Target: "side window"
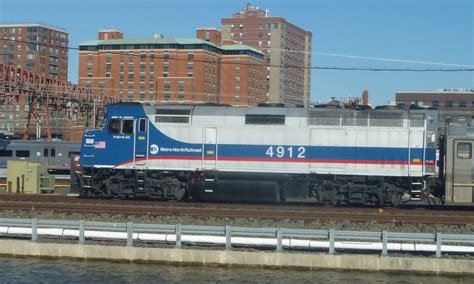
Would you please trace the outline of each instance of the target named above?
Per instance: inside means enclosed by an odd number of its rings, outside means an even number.
[[[462,159],[471,159],[472,155],[472,144],[470,143],[458,143],[457,146],[457,158]]]
[[[285,116],[283,115],[266,115],[250,114],[246,114],[245,119],[245,124],[262,125],[284,125],[285,123]]]
[[[16,157],[30,157],[30,151],[28,150],[17,150],[16,153]]]
[[[0,157],[12,157],[13,151],[11,150],[0,150]]]
[[[109,134],[120,134],[120,120],[118,119],[110,119],[108,127],[108,130]]]
[[[140,118],[139,121],[139,132],[143,132],[146,131],[146,119],[144,118]]]
[[[49,155],[49,150],[46,148],[44,148],[43,155],[44,157],[48,157]]]
[[[52,148],[51,151],[51,157],[55,157],[56,152],[55,154],[55,148]]]
[[[133,134],[133,128],[134,120],[132,119],[125,119],[123,120],[122,121],[122,134],[126,134],[128,135]]]

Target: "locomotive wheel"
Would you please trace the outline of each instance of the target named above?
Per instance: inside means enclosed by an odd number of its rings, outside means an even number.
[[[429,205],[439,206],[444,205],[444,200],[443,198],[433,197],[435,196],[431,196],[427,198],[427,201]]]
[[[181,201],[184,200],[185,195],[186,197],[186,192],[185,188],[179,187],[180,188],[175,188],[174,190],[174,194],[176,198],[177,201]]]
[[[79,194],[79,197],[82,198],[93,198],[94,196],[91,191],[92,190],[86,190],[82,189]]]
[[[104,198],[104,199],[112,197],[110,192],[107,188],[106,185],[102,185],[99,189],[95,189],[94,192],[95,197],[100,198]]]
[[[391,202],[394,207],[399,207],[401,203],[402,197],[400,194],[396,193],[392,193],[391,196]]]
[[[378,193],[377,191],[376,197],[376,201],[377,199],[376,204],[378,206],[384,206],[385,204],[385,199],[383,193],[379,191]]]

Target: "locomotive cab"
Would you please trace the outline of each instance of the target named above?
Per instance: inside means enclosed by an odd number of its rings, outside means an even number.
[[[140,159],[146,150],[142,140],[137,139],[138,135],[145,137],[144,133],[147,129],[143,129],[143,122],[136,117],[147,117],[139,112],[141,108],[139,104],[116,104],[108,107],[107,115],[104,129],[87,130],[84,134],[81,147],[81,155],[80,159],[83,172],[80,178],[83,185],[83,190],[80,194],[93,195],[102,195],[106,196],[111,194],[111,188],[103,184],[103,179],[107,179],[111,172],[114,172],[113,167],[124,161],[135,161],[136,156],[135,153],[140,153]],[[100,182],[101,186],[93,185]],[[108,170],[99,170],[104,168]]]
[[[142,160],[146,157],[147,137],[147,118],[139,104],[118,104],[109,106],[104,129],[94,130],[87,130],[84,135],[82,143],[81,160],[81,164],[86,167],[112,167],[125,161],[131,161]],[[136,168],[139,164],[133,166]]]
[[[157,173],[149,170],[149,162],[159,151],[160,137],[154,132],[154,143],[150,143],[150,117],[154,117],[154,106],[144,105],[137,103],[121,103],[108,106],[105,128],[98,130],[91,130],[86,132],[82,141],[81,162],[82,174],[81,178],[82,184],[81,196],[110,197],[119,197],[123,198],[132,197],[143,197],[165,199],[180,199],[184,197],[184,184],[176,178],[174,174],[168,175],[164,172]]]

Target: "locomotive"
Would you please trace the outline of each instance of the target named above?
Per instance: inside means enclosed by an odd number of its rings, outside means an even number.
[[[428,200],[455,203],[471,203],[473,194],[472,180],[461,186],[462,194],[455,190],[447,191],[445,169],[454,162],[453,157],[464,157],[464,166],[472,162],[473,137],[459,130],[455,134],[463,139],[454,139],[447,133],[438,140],[438,111],[431,109],[366,109],[362,110],[344,109],[268,107],[235,107],[219,105],[156,105],[136,103],[120,103],[108,106],[104,129],[85,131],[82,142],[78,175],[81,196],[104,198],[150,198],[164,200],[199,200],[276,201],[306,200],[328,205],[351,204],[386,206],[397,206],[404,200]],[[446,153],[451,153],[451,157],[446,158]],[[449,185],[455,188],[457,183]]]

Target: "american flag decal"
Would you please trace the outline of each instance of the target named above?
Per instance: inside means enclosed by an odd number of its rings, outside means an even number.
[[[106,147],[106,142],[104,141],[99,141],[95,142],[94,148],[101,149],[105,149]]]

